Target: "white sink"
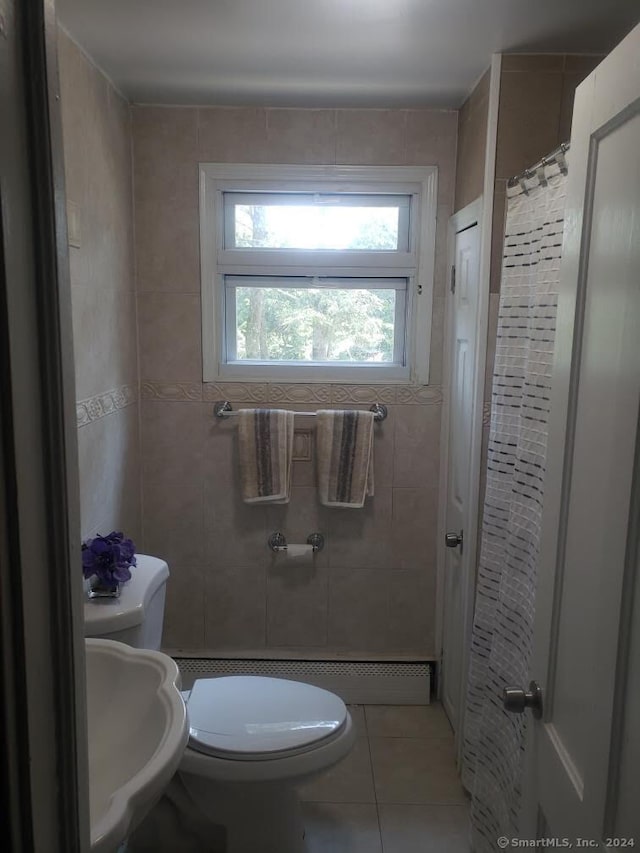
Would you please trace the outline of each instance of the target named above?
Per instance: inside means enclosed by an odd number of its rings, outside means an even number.
[[[185,706],[179,691],[179,671],[174,661],[163,653],[133,648],[118,642],[101,639],[86,639],[91,841],[91,849],[97,853],[113,853],[153,806],[177,769],[188,739],[188,730]]]

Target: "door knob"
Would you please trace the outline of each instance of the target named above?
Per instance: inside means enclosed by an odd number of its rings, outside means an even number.
[[[528,691],[515,687],[506,687],[503,691],[503,706],[506,711],[513,713],[523,713],[526,708],[530,708],[535,719],[541,719],[543,711],[542,690],[536,681],[531,681],[529,687]]]
[[[463,542],[463,531],[461,530],[459,534],[454,532],[449,532],[445,534],[445,543],[446,547],[450,548],[454,548],[458,546],[462,546]]]

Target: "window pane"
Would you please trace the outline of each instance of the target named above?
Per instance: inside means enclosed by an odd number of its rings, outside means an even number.
[[[237,287],[228,288],[228,298],[235,296],[236,359],[261,361],[357,363],[394,363],[394,326],[396,310],[396,298],[404,298],[403,292],[395,289],[342,289],[330,287]]]
[[[407,237],[401,234],[401,210],[407,210],[407,198],[387,202],[376,196],[369,204],[364,199],[359,203],[338,198],[313,201],[308,197],[284,196],[280,201],[272,195],[267,201],[261,202],[256,194],[256,203],[234,203],[231,207],[233,214],[233,244],[235,248],[333,250],[392,251],[406,250]]]

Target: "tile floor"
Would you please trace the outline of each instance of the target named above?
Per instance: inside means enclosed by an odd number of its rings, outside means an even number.
[[[301,789],[308,853],[469,853],[468,832],[468,804],[456,771],[451,730],[441,706],[436,703],[427,706],[349,706],[359,734],[354,749],[346,759],[326,774]]]

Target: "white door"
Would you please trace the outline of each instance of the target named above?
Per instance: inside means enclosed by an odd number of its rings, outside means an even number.
[[[522,835],[548,837],[582,838],[604,850],[606,839],[640,839],[640,579],[638,575],[638,548],[640,529],[640,450],[638,426],[640,395],[640,27],[636,28],[577,90],[572,132],[547,471],[535,629],[533,677],[542,688],[543,718],[529,727],[528,770]],[[610,846],[632,846],[622,840]]]
[[[445,525],[447,541],[444,564],[444,601],[441,699],[455,733],[459,731],[466,663],[475,568],[475,534],[470,538],[470,512],[470,502],[474,519],[477,507],[477,466],[472,465],[473,432],[476,427],[475,408],[478,323],[480,228],[476,222],[455,234],[454,275],[452,279],[448,398],[449,403],[448,426],[448,455],[446,517]],[[465,536],[472,546],[465,549]]]

